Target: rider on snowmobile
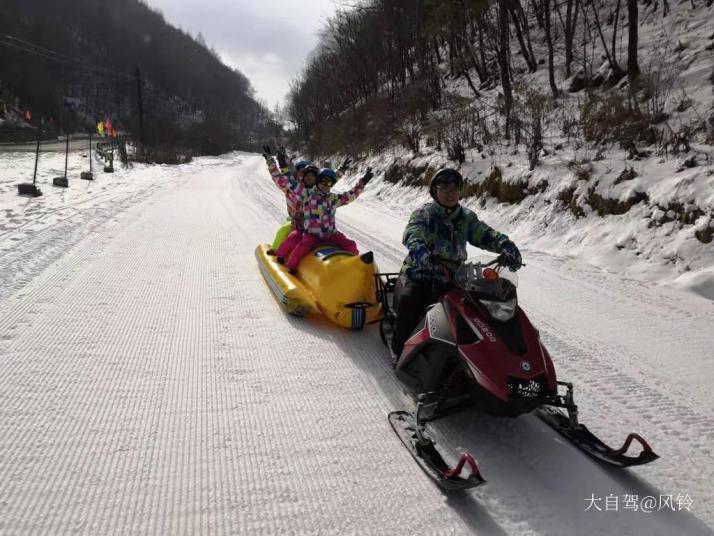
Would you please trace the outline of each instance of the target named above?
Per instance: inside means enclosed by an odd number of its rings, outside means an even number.
[[[453,276],[453,265],[463,263],[467,258],[466,243],[503,255],[507,266],[514,272],[522,266],[520,251],[505,234],[496,231],[478,219],[475,213],[459,204],[463,181],[461,174],[454,169],[444,168],[436,172],[430,182],[430,193],[434,201],[426,204],[412,213],[403,235],[403,243],[408,249],[394,292],[394,309],[396,313],[396,321],[390,349],[395,357],[400,355],[406,342],[428,306],[436,302]],[[436,261],[437,257],[447,262]]]

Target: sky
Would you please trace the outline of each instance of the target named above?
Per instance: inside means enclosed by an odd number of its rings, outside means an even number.
[[[200,31],[208,47],[216,50],[225,64],[238,69],[249,79],[258,97],[272,109],[278,101],[282,107],[290,81],[302,71],[307,57],[317,43],[318,35],[328,17],[332,15],[339,6],[339,0],[144,0],[150,7],[161,12],[168,23],[181,28],[195,37]]]

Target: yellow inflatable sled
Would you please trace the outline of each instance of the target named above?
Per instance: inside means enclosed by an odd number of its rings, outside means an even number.
[[[256,249],[255,254],[262,274],[276,298],[283,304],[289,314],[300,316],[317,313],[322,314],[335,324],[351,329],[362,329],[366,324],[381,318],[381,305],[376,302],[374,274],[378,271],[371,252],[356,256],[342,250],[332,245],[320,245],[301,261],[296,276],[289,275],[285,266],[278,264],[275,257],[267,254],[269,244],[261,244]]]

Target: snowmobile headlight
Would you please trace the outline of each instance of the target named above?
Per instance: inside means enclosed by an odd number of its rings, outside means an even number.
[[[499,301],[479,300],[481,304],[485,306],[491,316],[495,319],[501,321],[506,321],[511,319],[514,315],[517,304],[517,298],[512,299],[504,302]]]

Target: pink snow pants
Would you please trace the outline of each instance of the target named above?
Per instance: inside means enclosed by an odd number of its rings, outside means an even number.
[[[299,230],[292,230],[278,248],[275,253],[276,257],[280,257],[286,259],[294,249],[299,243],[303,236],[303,232]]]
[[[302,259],[316,246],[320,244],[327,243],[335,244],[339,248],[356,255],[359,253],[355,243],[340,232],[336,232],[323,238],[319,238],[313,235],[308,234],[304,234],[299,242],[290,255],[287,261],[287,265],[288,269],[296,269]]]

